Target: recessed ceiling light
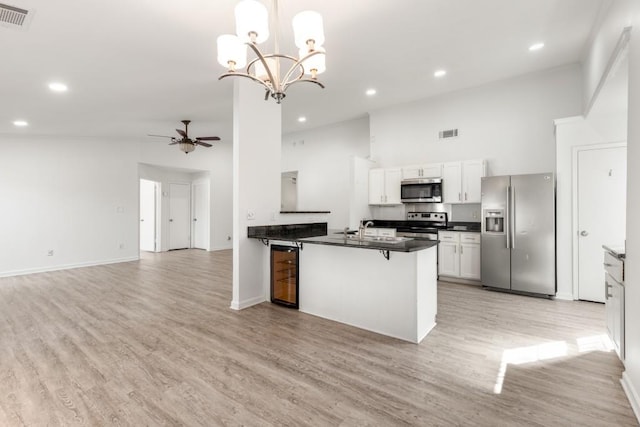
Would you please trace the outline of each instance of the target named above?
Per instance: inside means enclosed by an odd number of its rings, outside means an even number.
[[[372,96],[376,94],[377,93],[376,89],[372,88],[368,89],[367,89],[365,93],[366,93],[367,96]]]
[[[434,77],[442,77],[446,75],[447,74],[446,70],[438,70],[434,72]]]
[[[51,91],[56,92],[65,92],[68,90],[68,86],[66,84],[58,82],[50,82],[48,86]]]
[[[28,126],[28,122],[24,120],[17,120],[13,121],[13,124],[18,127],[24,127]]]
[[[306,120],[306,117],[302,116],[298,118],[298,122],[302,123],[306,122],[307,118]]]
[[[529,47],[529,51],[536,51],[541,49],[545,46],[544,43],[540,42],[541,43],[536,43],[532,45]]]

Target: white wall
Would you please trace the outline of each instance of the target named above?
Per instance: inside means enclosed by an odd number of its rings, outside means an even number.
[[[191,185],[195,180],[203,178],[203,174],[209,179],[208,172],[191,172],[181,171],[158,167],[151,165],[139,164],[139,174],[140,178],[158,182],[161,184],[162,193],[161,200],[161,211],[159,217],[161,222],[160,226],[161,232],[159,242],[159,251],[165,251],[169,250],[169,240],[170,226],[169,222],[170,188],[170,183],[182,183]]]
[[[482,158],[488,161],[488,174],[493,175],[536,173],[555,170],[555,145],[553,119],[576,115],[581,112],[581,77],[579,65],[572,65],[523,76],[390,108],[371,113],[371,155],[384,167],[426,163],[478,159]],[[438,141],[438,131],[457,127],[461,133],[458,138]]]
[[[350,188],[346,184],[352,180],[353,156],[363,158],[369,156],[369,119],[366,117],[306,131],[287,134],[282,137],[282,171],[298,171],[298,210],[328,210],[332,212],[327,218],[329,228],[343,228],[350,224]]]
[[[558,298],[572,300],[576,295],[576,290],[573,281],[574,277],[573,252],[574,237],[573,200],[574,150],[578,147],[616,142],[621,142],[609,139],[612,133],[600,133],[598,127],[594,127],[589,121],[580,116],[556,120],[556,156],[557,160],[556,179],[556,234]]]
[[[640,3],[636,0],[617,0],[612,3],[611,8],[603,18],[601,25],[595,32],[585,60],[585,105],[592,98],[622,31],[625,27],[634,26],[629,43],[629,79],[627,152],[628,170],[626,259],[625,264],[625,329],[626,350],[625,371],[623,375],[623,385],[636,414],[640,421],[640,224],[637,220],[640,216],[640,193],[634,188],[634,184],[640,182],[640,120],[640,51]]]
[[[138,193],[137,146],[131,143],[94,139],[3,137],[0,147],[0,234],[2,242],[0,246],[0,276],[10,275],[137,259],[138,255]],[[47,256],[49,249],[54,251],[53,256]]]
[[[636,415],[640,421],[640,221],[640,193],[636,187],[640,181],[640,120],[640,62],[640,2],[636,2],[633,9],[635,26],[630,43],[629,106],[628,149],[628,173],[627,182],[629,183],[627,197],[627,229],[625,273],[625,299],[626,329],[625,333],[626,345],[626,370],[624,376],[627,392],[634,405]]]
[[[268,266],[264,255],[266,248],[259,240],[247,238],[247,227],[267,224],[276,222],[280,211],[281,159],[281,107],[272,100],[264,101],[264,90],[253,82],[237,78],[234,82],[234,109],[233,186],[233,291],[231,309],[242,309],[266,300],[269,283]]]
[[[168,167],[210,171],[212,183],[212,240],[214,249],[230,248],[232,243],[226,239],[231,233],[231,143],[220,142],[210,149],[199,149],[187,156],[176,148],[156,141],[114,140],[87,137],[77,138],[16,136],[9,137],[5,136],[0,143],[0,210],[3,220],[0,228],[3,244],[0,248],[0,276],[10,275],[137,259],[139,242],[138,229],[139,163],[151,163]],[[54,256],[46,256],[49,249],[54,249]]]
[[[214,142],[211,148],[198,147],[194,152],[187,154],[180,152],[176,146],[170,146],[161,141],[144,141],[140,143],[139,162],[168,168],[183,169],[187,174],[196,171],[209,171],[211,181],[210,190],[210,202],[211,206],[210,219],[210,250],[228,249],[232,248],[232,223],[232,162],[233,146],[232,141]]]

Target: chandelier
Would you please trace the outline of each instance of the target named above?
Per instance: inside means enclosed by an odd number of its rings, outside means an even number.
[[[312,11],[304,11],[297,14],[292,21],[294,32],[295,43],[299,50],[299,57],[279,53],[278,20],[278,0],[273,1],[273,15],[275,19],[274,54],[265,54],[257,47],[269,38],[268,12],[266,7],[257,0],[242,0],[235,6],[236,31],[237,35],[222,35],[217,38],[218,62],[229,70],[220,76],[218,80],[231,76],[246,77],[262,85],[266,89],[265,100],[270,96],[280,104],[288,87],[295,83],[302,82],[314,83],[324,88],[323,84],[317,80],[317,76],[326,70],[325,61],[324,37],[322,17],[319,13]],[[256,57],[247,64],[247,46],[255,53]],[[237,71],[246,66],[246,72]]]

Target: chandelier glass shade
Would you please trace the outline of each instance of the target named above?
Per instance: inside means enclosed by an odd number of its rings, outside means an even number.
[[[217,59],[220,64],[227,68],[227,72],[221,75],[219,79],[232,76],[250,78],[265,87],[265,101],[270,95],[278,104],[286,96],[285,92],[290,85],[300,82],[310,82],[324,88],[323,84],[317,80],[317,76],[326,70],[325,57],[326,52],[322,45],[325,41],[322,17],[319,13],[312,11],[304,11],[297,14],[292,20],[295,44],[299,48],[298,57],[278,53],[278,13],[277,0],[273,0],[275,24],[275,53],[265,54],[257,46],[269,38],[268,10],[262,3],[256,0],[241,0],[235,7],[236,35],[220,35],[217,40]],[[253,51],[256,57],[247,63],[247,46]]]

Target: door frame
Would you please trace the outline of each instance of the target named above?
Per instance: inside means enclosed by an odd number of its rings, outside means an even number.
[[[195,234],[196,228],[193,218],[197,213],[195,204],[197,200],[195,194],[196,194],[195,187],[199,185],[204,185],[207,194],[206,201],[206,219],[205,223],[206,237],[205,239],[206,243],[205,248],[198,248],[208,251],[212,250],[211,249],[211,182],[210,178],[202,178],[196,179],[191,183],[191,237],[190,248],[194,248],[196,238]]]
[[[615,141],[615,142],[576,146],[572,147],[572,222],[571,226],[572,234],[572,290],[574,300],[578,300],[579,296],[579,226],[578,221],[579,217],[578,212],[578,159],[580,151],[598,150],[602,149],[627,147],[627,141]]]
[[[154,214],[154,248],[153,252],[161,252],[162,226],[162,182],[151,179],[139,177],[138,180],[138,219],[140,219],[141,212],[140,207],[141,194],[140,193],[140,182],[143,180],[151,182],[154,184],[155,199]],[[138,252],[141,252],[140,243],[141,228],[138,220]]]
[[[188,224],[189,242],[187,248],[191,248],[193,240],[191,219],[193,214],[192,197],[192,184],[189,180],[188,182],[182,181],[175,181],[173,180],[168,182],[167,212],[168,216],[166,223],[167,237],[167,251],[171,251],[171,236],[170,225],[169,220],[171,216],[171,186],[174,185],[184,185],[188,187],[189,193],[188,206],[189,210],[188,215]]]

